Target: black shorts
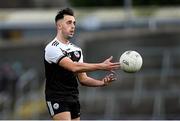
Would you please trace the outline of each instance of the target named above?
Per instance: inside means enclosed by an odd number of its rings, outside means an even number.
[[[57,114],[62,112],[69,111],[71,113],[71,117],[72,119],[80,117],[80,105],[79,100],[68,100],[70,101],[66,100],[61,100],[59,101],[46,101],[49,112],[51,116],[53,116]]]

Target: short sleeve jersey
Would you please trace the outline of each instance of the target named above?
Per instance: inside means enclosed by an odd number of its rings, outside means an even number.
[[[55,39],[48,44],[47,45],[45,48],[45,57],[44,61],[45,67],[46,85],[45,90],[46,100],[62,98],[66,96],[77,95],[79,94],[78,87],[78,82],[76,75],[72,72],[62,67],[58,64],[64,57],[68,57],[69,58],[73,61],[79,62],[83,62],[83,57],[81,48],[78,47],[71,43],[65,44],[64,44],[55,38]]]

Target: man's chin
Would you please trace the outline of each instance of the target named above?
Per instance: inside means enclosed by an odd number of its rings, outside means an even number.
[[[69,35],[68,38],[69,39],[73,38],[73,35]]]

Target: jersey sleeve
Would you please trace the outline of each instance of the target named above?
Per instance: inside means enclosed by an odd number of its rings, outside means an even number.
[[[49,62],[50,63],[58,63],[62,58],[66,57],[65,53],[64,55],[61,49],[55,46],[48,46],[50,47],[46,47],[45,52],[45,60]]]

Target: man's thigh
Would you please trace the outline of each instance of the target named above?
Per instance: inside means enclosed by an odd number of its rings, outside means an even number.
[[[68,112],[62,112],[57,114],[53,116],[53,120],[71,120],[71,116],[70,112],[66,111]]]

